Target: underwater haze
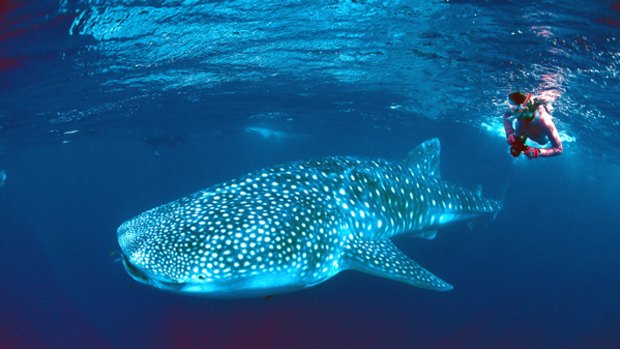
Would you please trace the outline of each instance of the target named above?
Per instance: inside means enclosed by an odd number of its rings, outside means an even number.
[[[0,273],[0,348],[451,348],[613,349],[620,347],[620,217],[620,113],[620,1],[460,1],[303,1],[97,0],[0,0]],[[124,268],[116,231],[122,223],[148,210],[215,185],[273,165],[328,156],[345,156],[402,161],[415,146],[435,137],[441,141],[440,172],[443,180],[503,203],[496,217],[441,227],[433,240],[404,236],[392,239],[402,252],[454,287],[450,292],[436,292],[353,271],[345,271],[312,288],[266,297],[223,299],[196,297],[163,291],[135,281]],[[507,94],[518,89],[546,96],[565,149],[560,157],[532,159],[510,157],[502,123]]]

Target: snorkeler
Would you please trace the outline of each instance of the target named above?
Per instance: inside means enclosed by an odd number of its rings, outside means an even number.
[[[563,150],[561,141],[557,130],[545,102],[542,98],[533,97],[531,93],[526,94],[519,92],[513,92],[508,95],[508,102],[510,109],[504,115],[504,126],[508,143],[510,146],[510,153],[513,157],[517,157],[522,153],[530,159],[541,157],[548,157],[560,155]],[[542,146],[550,142],[550,147],[541,148],[529,146],[525,144],[528,138]]]

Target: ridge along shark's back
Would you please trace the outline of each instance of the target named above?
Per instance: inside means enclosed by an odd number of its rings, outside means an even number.
[[[429,238],[440,224],[498,211],[501,206],[499,202],[487,200],[439,179],[439,141],[434,139],[417,146],[402,163],[351,157],[333,157],[289,163],[260,170],[202,191],[146,212],[124,223],[117,232],[126,270],[136,280],[168,291],[216,297],[259,296],[291,291],[315,285],[346,269],[353,269],[432,290],[450,290],[450,286],[408,258],[393,245],[389,238],[399,234],[407,233]]]

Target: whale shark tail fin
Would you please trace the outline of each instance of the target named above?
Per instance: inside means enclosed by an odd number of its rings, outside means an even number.
[[[345,264],[346,268],[397,281],[425,289],[440,291],[447,291],[452,289],[453,287],[434,275],[401,252],[390,240],[375,240],[357,239],[350,243],[345,250]]]
[[[503,206],[503,202],[504,204],[506,194],[511,184],[512,183],[508,182],[504,185],[499,201]],[[499,211],[498,209],[493,215],[493,220],[495,220]]]
[[[436,138],[424,142],[409,152],[405,159],[405,163],[410,167],[417,171],[427,174],[434,177],[440,178],[440,172],[439,168],[440,162],[440,152],[441,148],[439,140]]]

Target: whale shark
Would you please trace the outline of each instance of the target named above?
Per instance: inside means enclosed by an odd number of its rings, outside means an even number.
[[[342,271],[355,270],[426,289],[440,291],[452,290],[452,286],[436,276],[401,252],[390,239],[396,236],[407,235],[429,239],[434,238],[439,227],[449,223],[497,213],[503,207],[500,201],[482,198],[479,193],[469,191],[440,179],[439,165],[440,141],[432,139],[417,146],[403,160],[395,161],[347,156],[337,156],[298,161],[266,168],[214,186],[145,212],[121,224],[117,232],[124,267],[128,274],[138,282],[171,292],[208,297],[242,297],[267,296],[304,289],[324,282]]]

